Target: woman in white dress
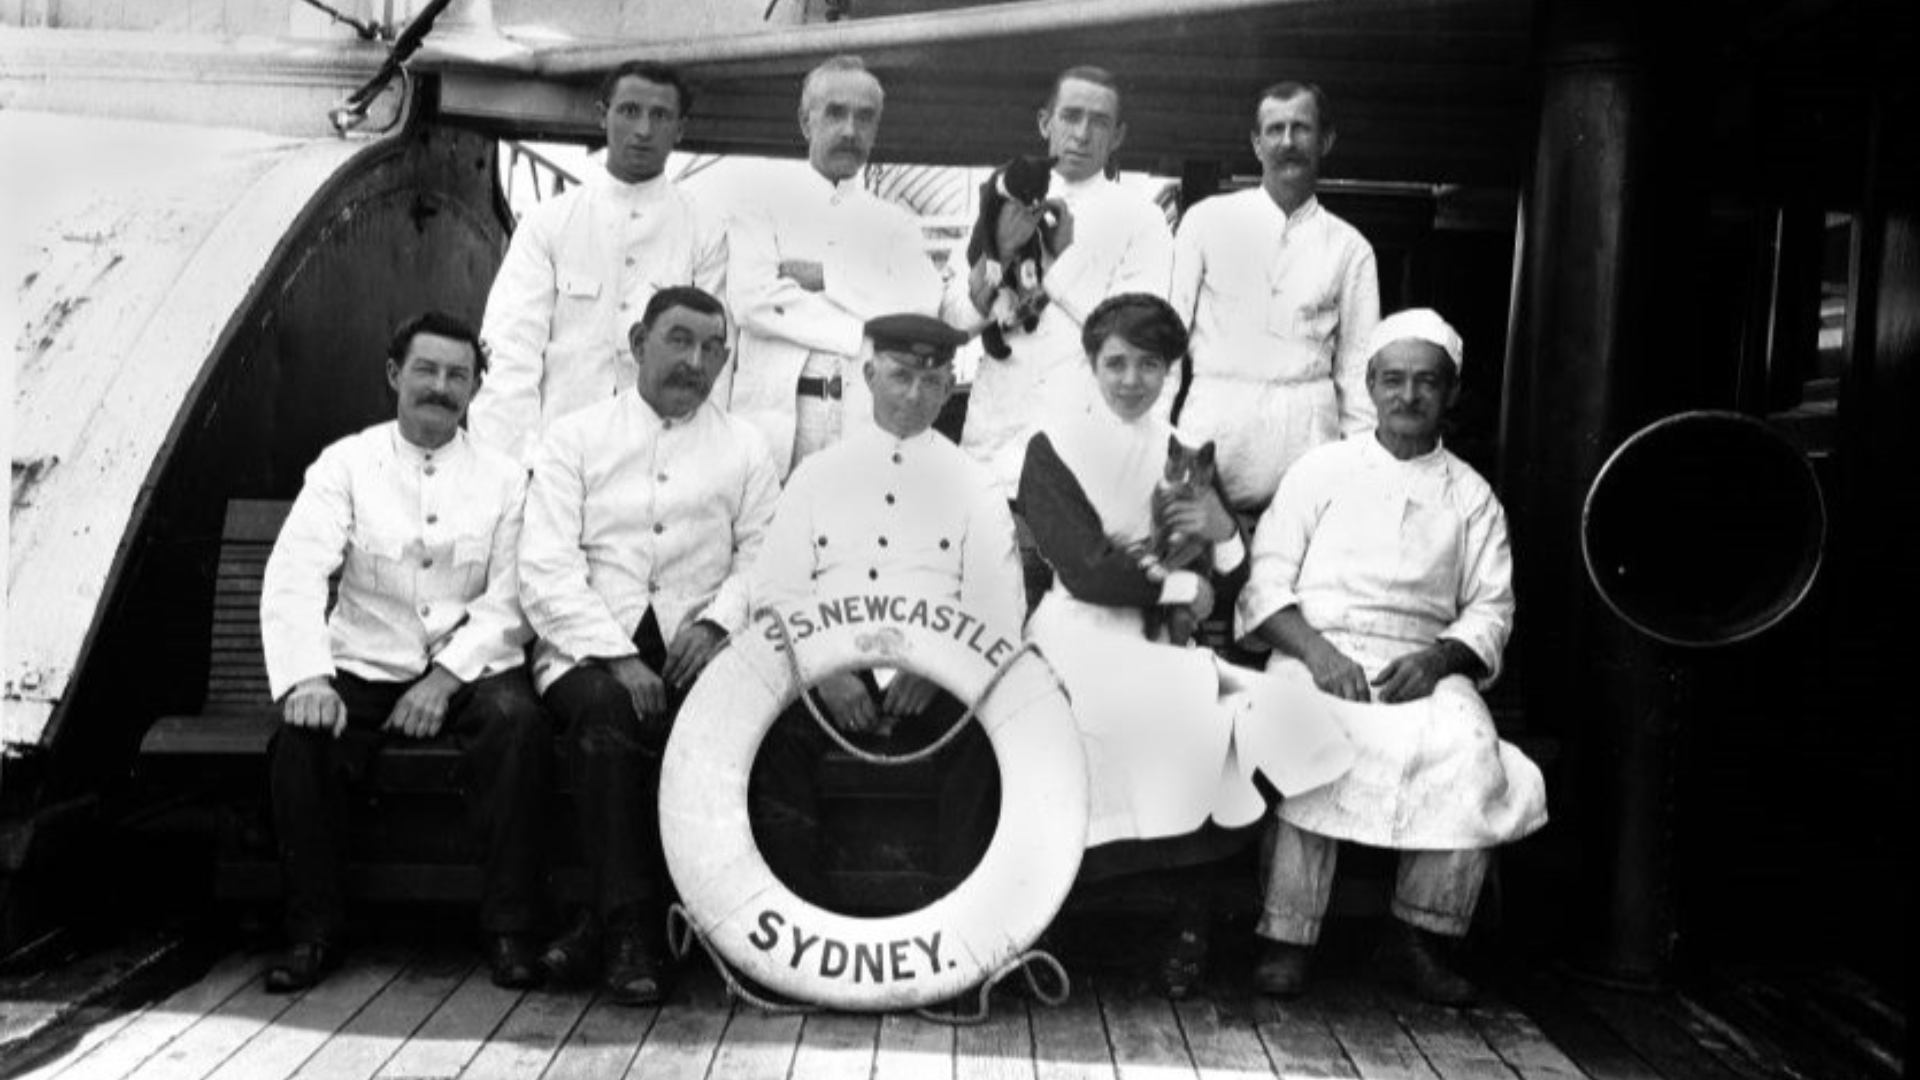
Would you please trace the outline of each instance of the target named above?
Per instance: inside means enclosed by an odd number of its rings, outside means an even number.
[[[1174,431],[1154,410],[1169,374],[1187,352],[1187,332],[1172,308],[1156,296],[1126,293],[1100,303],[1084,324],[1082,339],[1098,392],[1087,409],[1052,418],[1029,442],[1019,488],[1020,507],[1056,580],[1029,620],[1027,631],[1067,686],[1088,755],[1091,865],[1098,865],[1101,846],[1123,841],[1162,841],[1154,858],[1132,860],[1132,866],[1194,862],[1198,836],[1209,823],[1231,829],[1256,823],[1267,807],[1256,773],[1284,795],[1319,787],[1343,773],[1352,759],[1349,745],[1310,692],[1218,660],[1208,650],[1167,644],[1158,627],[1180,613],[1204,620],[1216,603],[1229,605],[1248,568],[1239,528],[1211,483],[1160,492]],[[1163,988],[1176,996],[1192,989],[1204,961],[1206,909],[1197,894],[1179,905],[1160,971]],[[1156,536],[1203,540],[1203,565],[1169,572],[1141,553],[1152,550]]]

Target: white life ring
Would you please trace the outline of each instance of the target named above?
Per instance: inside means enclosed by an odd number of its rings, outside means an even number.
[[[1080,737],[1064,692],[1046,662],[1035,652],[1019,653],[984,702],[980,697],[1000,664],[1019,650],[951,600],[887,593],[822,599],[779,611],[787,634],[766,611],[709,664],[678,715],[664,755],[660,787],[661,826],[667,865],[693,923],[726,960],[755,981],[794,999],[848,1010],[887,1010],[945,1001],[980,982],[1028,947],[1048,925],[1068,894],[1084,850],[1087,822],[1087,778]],[[1002,793],[999,825],[983,858],[964,882],[924,909],[884,918],[857,918],[826,911],[799,898],[773,874],[754,843],[748,816],[748,785],[754,757],[773,721],[808,687],[831,675],[878,665],[923,675],[975,708],[997,758]],[[797,682],[783,642],[790,639],[803,677]]]

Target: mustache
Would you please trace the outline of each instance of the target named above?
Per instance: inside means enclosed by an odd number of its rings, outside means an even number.
[[[426,392],[419,395],[415,398],[416,405],[436,405],[452,411],[457,411],[459,406],[456,401],[444,395],[430,392]]]

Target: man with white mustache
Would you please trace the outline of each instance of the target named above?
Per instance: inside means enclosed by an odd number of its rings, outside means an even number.
[[[858,57],[836,56],[821,63],[804,79],[798,121],[808,144],[809,167],[795,183],[768,187],[764,203],[739,210],[730,224],[728,284],[740,331],[730,409],[761,430],[784,478],[799,460],[873,424],[870,400],[861,372],[866,322],[897,312],[942,317],[955,326],[970,329],[981,321],[967,297],[964,277],[945,284],[927,253],[920,228],[911,214],[864,191],[860,178],[877,136],[884,103],[883,86]]]

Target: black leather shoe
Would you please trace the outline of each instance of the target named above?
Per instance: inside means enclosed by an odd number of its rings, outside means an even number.
[[[1386,939],[1376,953],[1376,964],[1415,996],[1429,1003],[1447,1006],[1469,1005],[1477,996],[1477,987],[1455,968],[1452,959],[1454,939],[1426,931],[1395,920]]]
[[[598,973],[601,956],[601,935],[598,921],[589,911],[583,911],[568,930],[549,944],[540,956],[540,964],[548,978],[557,983],[575,985],[587,983]]]
[[[283,955],[266,972],[263,985],[269,993],[286,994],[304,991],[319,983],[327,974],[339,966],[342,952],[338,946],[319,940],[295,941]]]
[[[1306,988],[1312,950],[1310,946],[1268,940],[1262,947],[1261,955],[1253,971],[1253,983],[1262,994],[1285,998],[1297,997]]]
[[[521,934],[498,934],[489,936],[485,944],[485,953],[493,984],[508,989],[529,989],[537,986],[544,980],[541,960],[531,939]]]
[[[636,922],[608,928],[603,957],[603,992],[613,1003],[632,1006],[656,1004],[664,1000],[670,987],[670,967],[662,947],[655,942],[654,935]]]

